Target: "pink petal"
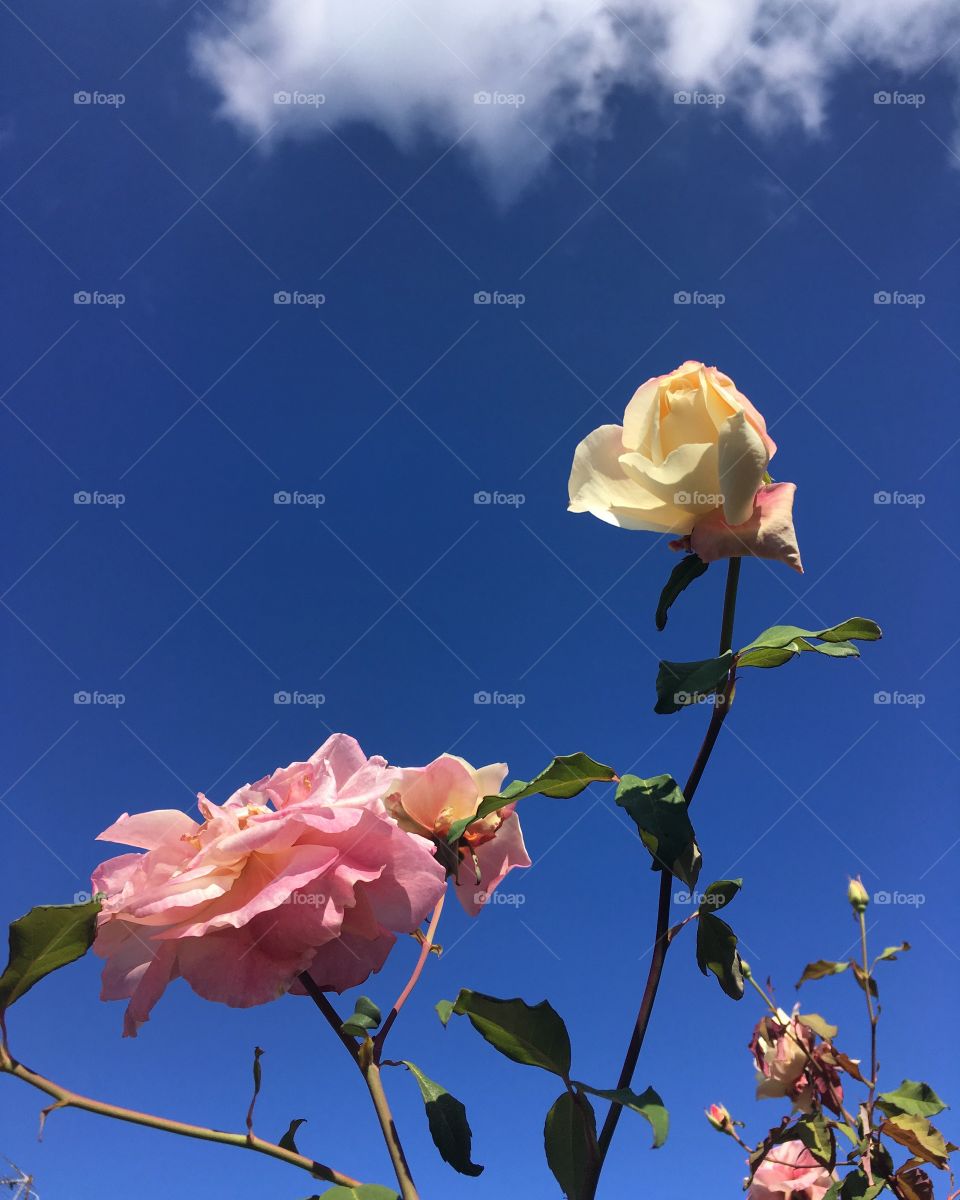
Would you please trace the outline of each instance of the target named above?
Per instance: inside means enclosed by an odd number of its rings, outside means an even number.
[[[167,809],[134,814],[122,814],[115,823],[97,836],[97,840],[109,841],[149,850],[174,842],[194,834],[199,827],[187,814],[179,810]]]
[[[455,884],[457,897],[467,913],[473,916],[478,915],[488,897],[511,869],[529,867],[531,862],[525,847],[519,820],[514,813],[509,813],[492,839],[478,846],[475,851],[480,874],[480,882],[478,886],[472,860],[468,857],[460,866]]]
[[[792,483],[777,483],[763,486],[757,493],[753,514],[745,523],[735,526],[727,525],[720,509],[699,520],[690,536],[670,543],[672,549],[692,549],[705,563],[732,557],[751,556],[780,561],[801,573],[803,569],[793,523],[792,512],[796,485]]]

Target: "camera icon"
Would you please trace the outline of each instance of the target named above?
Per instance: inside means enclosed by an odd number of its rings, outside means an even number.
[[[889,705],[892,699],[890,691],[879,691],[874,693],[873,702],[878,705]]]
[[[674,304],[681,305],[689,305],[691,302],[691,293],[686,291],[674,292],[673,299]]]
[[[274,505],[290,505],[292,501],[292,494],[287,491],[279,491],[274,493],[273,498]]]
[[[892,98],[892,94],[888,91],[878,91],[874,93],[873,99],[874,105],[887,105],[891,104]]]
[[[473,702],[477,705],[488,705],[491,703],[492,699],[491,693],[487,691],[481,691],[474,693]]]
[[[73,700],[74,704],[79,705],[90,705],[93,697],[89,691],[79,691],[74,693]]]
[[[889,305],[892,301],[892,294],[888,291],[879,291],[874,293],[873,301],[875,305]]]
[[[292,94],[288,91],[278,91],[273,93],[273,103],[279,105],[289,105],[292,100]]]
[[[73,103],[76,105],[90,105],[92,98],[90,91],[78,91],[73,94]]]
[[[487,91],[479,91],[474,94],[473,100],[476,105],[490,105],[492,98],[491,93]]]
[[[874,493],[873,500],[874,504],[879,505],[889,505],[892,500],[892,494],[888,491],[878,491]]]
[[[473,499],[474,505],[490,505],[492,501],[492,494],[488,491],[479,491],[474,493]]]
[[[873,898],[874,903],[880,905],[885,905],[891,903],[891,894],[886,891],[882,891],[874,893]]]
[[[287,691],[279,691],[274,693],[274,704],[279,705],[290,705],[292,698],[291,693]]]
[[[92,501],[92,494],[87,491],[79,491],[74,493],[73,498],[74,505],[89,505]]]
[[[291,293],[287,291],[279,291],[274,293],[273,298],[273,303],[276,305],[288,305],[291,303],[292,297]]]
[[[79,291],[74,293],[73,298],[74,304],[81,305],[89,305],[92,301],[92,294],[87,291]]]
[[[691,93],[688,91],[679,91],[674,93],[673,99],[675,104],[682,105],[688,105],[691,101]]]
[[[475,305],[487,305],[491,304],[492,297],[490,292],[484,291],[480,291],[473,294],[473,301]]]
[[[679,505],[685,505],[690,503],[692,498],[690,494],[684,491],[675,493],[674,497],[675,503]]]

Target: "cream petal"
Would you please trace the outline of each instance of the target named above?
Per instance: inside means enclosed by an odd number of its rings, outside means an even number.
[[[741,410],[727,420],[719,431],[717,447],[719,481],[725,520],[730,525],[738,525],[748,520],[753,510],[755,497],[762,484],[768,461],[766,448],[759,434],[747,420],[745,413]]]

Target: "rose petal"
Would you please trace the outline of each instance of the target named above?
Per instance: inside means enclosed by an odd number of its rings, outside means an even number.
[[[766,449],[760,436],[741,411],[726,421],[719,431],[717,445],[719,482],[725,522],[733,527],[748,521],[753,511],[756,495],[762,484],[768,461]]]
[[[757,493],[752,514],[747,521],[737,526],[727,525],[720,509],[699,521],[689,538],[670,545],[675,549],[691,549],[705,562],[740,556],[752,556],[780,561],[801,573],[803,569],[792,519],[792,511],[796,485],[792,483],[777,483],[762,487]]]
[[[525,847],[519,820],[514,813],[510,813],[503,821],[494,838],[479,845],[474,850],[481,880],[478,885],[473,862],[469,857],[460,864],[455,885],[456,895],[465,911],[472,916],[477,916],[487,899],[512,868],[527,868],[532,864]]]

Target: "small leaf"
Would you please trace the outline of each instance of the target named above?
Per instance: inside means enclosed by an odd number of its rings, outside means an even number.
[[[547,1113],[544,1131],[544,1142],[547,1161],[567,1200],[581,1200],[585,1195],[596,1145],[596,1124],[593,1109],[586,1097],[581,1095],[577,1098],[565,1090]]]
[[[813,981],[843,972],[850,966],[850,961],[844,961],[818,960],[807,965],[795,986],[798,990],[804,982]]]
[[[856,962],[852,960],[851,965],[856,981],[861,988],[865,992],[869,989],[870,995],[876,998],[878,995],[878,986],[875,979],[870,975]]]
[[[582,752],[571,755],[557,757],[530,782],[514,780],[500,794],[484,797],[475,814],[452,823],[447,839],[451,844],[456,843],[470,824],[508,805],[535,794],[564,799],[574,797],[594,782],[613,782],[618,777],[612,768],[597,762]]]
[[[787,643],[782,647],[759,647],[752,649],[744,649],[738,657],[738,666],[747,667],[772,668],[782,665],[802,652],[815,652],[831,657],[859,657],[859,651],[851,642],[815,643],[803,638],[798,638]]]
[[[485,1168],[471,1161],[472,1132],[467,1118],[465,1106],[441,1086],[429,1078],[412,1062],[404,1060],[403,1065],[415,1076],[425,1105],[429,1127],[434,1143],[444,1161],[461,1174],[474,1177],[480,1175]]]
[[[287,1130],[278,1141],[278,1145],[288,1150],[299,1153],[298,1147],[295,1142],[295,1137],[299,1129],[307,1121],[304,1119],[295,1119],[291,1121]]]
[[[732,662],[732,654],[728,652],[720,657],[692,662],[672,662],[665,660],[660,662],[656,683],[657,702],[653,710],[659,714],[669,714],[677,712],[683,707],[695,703],[712,694],[726,681]]]
[[[691,889],[695,887],[701,864],[701,855],[688,814],[688,804],[675,780],[669,774],[643,779],[627,774],[621,780],[616,793],[616,803],[625,810],[637,825],[642,842],[653,857],[653,870],[669,870]]]
[[[313,1197],[309,1200],[400,1200],[398,1194],[392,1189],[376,1185],[361,1185],[351,1187],[337,1185],[324,1192],[319,1196]]]
[[[698,912],[717,912],[728,905],[742,888],[743,878],[738,878],[731,880],[718,880],[709,885],[699,906]]]
[[[904,1200],[934,1200],[934,1189],[932,1179],[923,1169],[917,1166],[911,1167],[905,1163],[892,1177],[897,1186],[897,1194]]]
[[[696,579],[707,571],[709,564],[703,561],[695,554],[687,554],[675,565],[661,594],[655,617],[656,628],[661,631],[666,627],[668,610],[684,590]]]
[[[944,1138],[925,1117],[902,1113],[887,1117],[882,1125],[880,1132],[908,1149],[915,1158],[925,1162],[931,1163],[941,1169],[946,1169],[948,1151]]]
[[[96,923],[101,904],[99,896],[89,901],[75,904],[37,906],[9,926],[9,961],[0,979],[0,1019],[10,1006],[49,973],[82,957],[92,944],[96,933]]]
[[[381,1013],[379,1007],[367,997],[361,995],[356,1001],[354,1013],[342,1023],[341,1028],[343,1032],[356,1037],[366,1037],[370,1030],[376,1029],[381,1023]]]
[[[715,974],[723,992],[737,1001],[744,995],[744,984],[737,947],[738,939],[729,925],[719,917],[702,911],[697,922],[697,936],[696,949],[697,961],[702,973],[706,975],[708,970]]]
[[[799,1021],[809,1027],[825,1041],[830,1041],[838,1032],[838,1027],[827,1022],[818,1014],[813,1013],[809,1014],[800,1014]]]
[[[881,1094],[877,1097],[876,1106],[890,1116],[902,1113],[915,1116],[930,1117],[938,1114],[947,1107],[928,1084],[904,1079],[896,1090]]]
[[[811,630],[789,625],[779,625],[768,628],[744,648],[740,653],[758,647],[781,648],[798,639],[807,639],[814,638],[830,643],[838,643],[848,641],[870,641],[879,640],[883,635],[877,623],[857,616],[835,626],[820,630]]]
[[[640,1114],[649,1122],[653,1131],[653,1149],[659,1148],[666,1140],[669,1129],[669,1114],[660,1096],[651,1086],[642,1093],[638,1094],[627,1088],[608,1090],[597,1089],[578,1081],[576,1086],[591,1094],[622,1106]]]
[[[887,947],[877,956],[875,962],[884,961],[896,961],[898,954],[908,951],[912,948],[908,942],[904,941],[898,945]]]
[[[519,998],[503,1000],[462,988],[455,1002],[443,1001],[436,1008],[445,1025],[452,1014],[467,1015],[472,1025],[482,1037],[507,1057],[518,1063],[539,1067],[566,1079],[570,1076],[571,1052],[569,1037],[563,1020],[545,999],[532,1007]]]

